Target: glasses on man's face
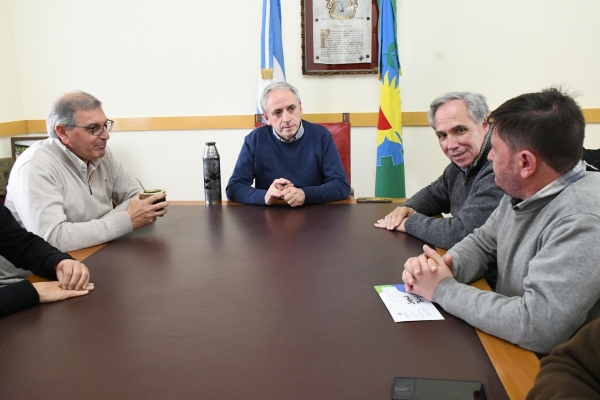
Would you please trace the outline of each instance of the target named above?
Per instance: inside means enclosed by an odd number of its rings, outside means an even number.
[[[87,126],[67,125],[64,126],[75,127],[76,127],[87,130],[91,135],[95,136],[99,136],[103,133],[105,128],[108,132],[110,132],[113,126],[114,122],[113,120],[107,120],[104,124],[100,125],[95,124]]]

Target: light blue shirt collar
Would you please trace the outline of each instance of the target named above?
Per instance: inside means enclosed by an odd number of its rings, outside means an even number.
[[[561,192],[571,184],[584,177],[586,170],[586,164],[584,161],[580,161],[571,169],[547,185],[529,198],[522,201],[519,199],[510,199],[514,210],[521,210],[538,200]]]

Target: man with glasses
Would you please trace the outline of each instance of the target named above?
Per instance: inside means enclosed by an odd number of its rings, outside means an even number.
[[[121,164],[112,154],[107,144],[113,123],[104,113],[99,100],[85,92],[73,92],[64,95],[54,102],[47,117],[48,139],[36,143],[19,156],[11,172],[7,189],[6,205],[20,224],[29,231],[38,235],[60,250],[66,252],[107,242],[140,227],[153,223],[157,217],[166,214],[168,203],[152,204],[165,197],[164,193],[156,194],[144,200],[140,200],[138,194],[142,189],[140,184]],[[8,283],[27,276],[29,272],[14,267],[2,259],[0,263],[0,283]]]

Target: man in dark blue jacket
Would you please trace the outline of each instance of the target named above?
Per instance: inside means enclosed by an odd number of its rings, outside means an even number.
[[[51,282],[40,282],[32,283],[26,280],[6,286],[0,287],[0,317],[25,309],[39,303],[53,302],[86,294],[95,287],[89,281],[89,272],[86,266],[66,254],[62,253],[39,237],[27,231],[20,226],[8,209],[0,204],[0,254],[16,266],[27,269],[40,276],[55,281]]]
[[[293,207],[309,204],[330,202],[347,198],[350,192],[350,187],[337,150],[329,131],[322,126],[302,120],[303,112],[299,94],[296,88],[284,82],[277,82],[266,87],[261,98],[261,106],[266,125],[254,130],[246,137],[234,170],[226,189],[227,199],[244,204],[272,205],[280,198]]]

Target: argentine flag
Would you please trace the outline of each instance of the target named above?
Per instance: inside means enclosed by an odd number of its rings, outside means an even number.
[[[285,82],[285,70],[282,37],[281,9],[279,0],[263,0],[262,20],[261,41],[261,55],[259,77],[257,111],[258,114],[262,113],[260,106],[260,98],[265,87],[274,82]]]

